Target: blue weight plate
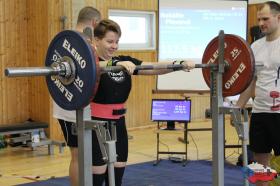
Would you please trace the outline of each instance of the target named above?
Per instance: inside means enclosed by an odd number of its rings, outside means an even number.
[[[58,105],[64,109],[69,110],[75,110],[83,108],[89,104],[91,100],[94,96],[94,91],[98,83],[98,72],[96,57],[93,50],[91,46],[84,38],[81,34],[75,31],[67,30],[61,32],[54,37],[49,46],[46,57],[45,62],[45,66],[50,66],[59,59],[65,56],[70,57],[73,61],[75,65],[76,69],[76,74],[74,82],[67,85],[64,84],[54,76],[46,76],[46,80],[49,91],[53,99]]]

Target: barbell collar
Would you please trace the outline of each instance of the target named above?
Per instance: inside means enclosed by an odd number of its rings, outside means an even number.
[[[5,71],[5,76],[12,77],[22,77],[35,76],[39,76],[56,75],[60,75],[61,73],[61,69],[55,69],[51,67],[22,67],[18,68],[6,68]]]

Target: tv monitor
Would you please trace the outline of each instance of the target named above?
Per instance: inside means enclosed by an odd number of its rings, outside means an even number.
[[[168,121],[185,122],[189,122],[191,119],[191,100],[181,99],[152,99],[151,114],[151,120],[154,121]]]

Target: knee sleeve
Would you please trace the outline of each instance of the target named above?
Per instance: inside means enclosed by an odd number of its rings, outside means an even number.
[[[93,179],[93,186],[102,186],[105,179],[105,174],[94,174],[92,175]]]
[[[124,174],[125,168],[126,167],[120,167],[116,168],[115,166],[114,170],[115,178],[115,186],[121,186],[122,184],[122,179]],[[109,179],[108,170],[106,173],[106,177],[105,186],[109,186]]]

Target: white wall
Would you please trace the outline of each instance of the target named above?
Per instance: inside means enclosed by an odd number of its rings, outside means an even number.
[[[249,2],[248,0],[249,4],[257,4],[260,3],[268,1],[266,0],[249,0]],[[276,2],[280,3],[280,0],[273,0]]]

